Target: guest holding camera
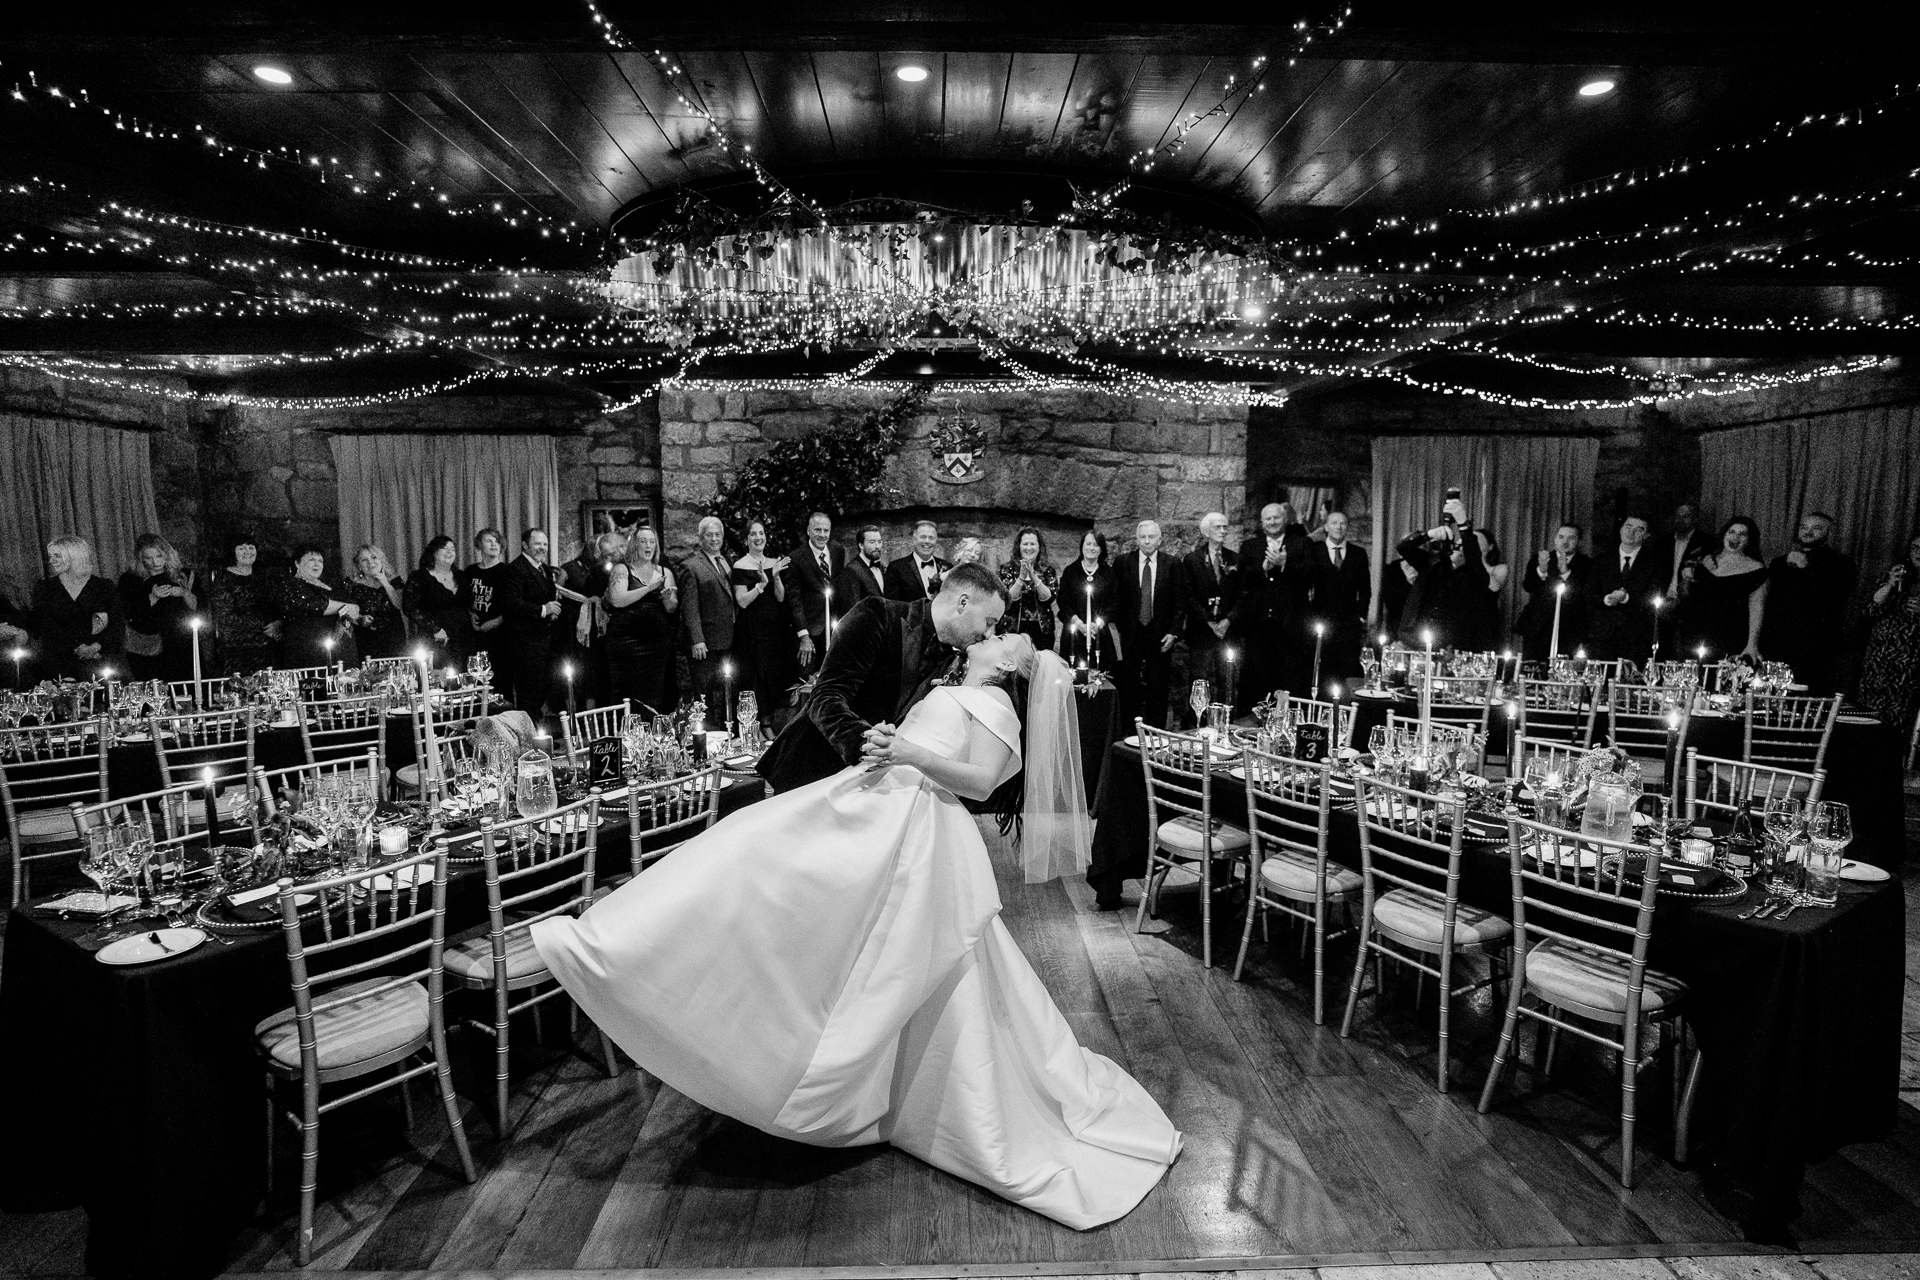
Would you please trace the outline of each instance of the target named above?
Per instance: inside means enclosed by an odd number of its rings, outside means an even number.
[[[1472,652],[1491,650],[1497,641],[1497,595],[1507,573],[1498,547],[1489,533],[1475,527],[1456,489],[1443,505],[1443,523],[1425,531],[1417,531],[1401,541],[1396,549],[1402,559],[1415,566],[1418,576],[1402,617],[1401,640],[1410,645],[1422,644],[1422,632],[1432,630],[1436,645]]]
[[[1916,531],[1908,546],[1905,558],[1889,567],[1870,599],[1866,615],[1869,628],[1859,685],[1859,703],[1904,732],[1920,707],[1920,531]]]
[[[998,576],[1007,590],[1008,605],[1000,623],[1001,632],[1018,632],[1028,636],[1037,650],[1054,648],[1054,603],[1058,593],[1058,577],[1045,551],[1043,537],[1037,529],[1029,527],[1017,531],[1013,543],[1013,556],[998,569]]]

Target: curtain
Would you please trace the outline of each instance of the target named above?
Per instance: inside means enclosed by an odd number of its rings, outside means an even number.
[[[0,414],[0,534],[0,584],[17,604],[24,605],[33,583],[44,575],[44,547],[51,539],[70,534],[87,539],[95,551],[95,572],[110,579],[132,565],[133,544],[139,535],[160,530],[153,488],[147,433],[56,419]]]
[[[1322,526],[1325,506],[1336,501],[1336,489],[1332,486],[1305,484],[1289,484],[1284,486],[1280,499],[1292,505],[1298,519],[1311,534]]]
[[[1378,437],[1373,441],[1373,513],[1376,547],[1372,562],[1374,601],[1379,601],[1381,575],[1396,543],[1415,530],[1439,525],[1447,487],[1458,487],[1473,522],[1490,533],[1512,570],[1501,596],[1502,616],[1508,628],[1525,602],[1518,565],[1549,544],[1557,525],[1569,520],[1584,525],[1591,513],[1600,441],[1591,437],[1520,435],[1473,436],[1439,435]]]
[[[557,455],[552,437],[528,435],[389,434],[335,434],[329,440],[335,463],[340,497],[341,564],[349,564],[355,549],[368,541],[383,548],[396,572],[408,572],[431,537],[444,533],[454,538],[462,564],[474,558],[470,541],[480,528],[492,526],[504,532],[508,558],[518,553],[520,534],[531,527],[546,530],[557,552],[560,526]]]
[[[1818,510],[1835,517],[1832,544],[1857,560],[1862,586],[1871,587],[1888,564],[1902,555],[1920,519],[1920,406],[1898,405],[1844,411],[1811,418],[1711,432],[1701,436],[1703,524],[1713,532],[1732,515],[1749,515],[1760,527],[1763,554],[1769,560],[1789,549],[1801,515]]]

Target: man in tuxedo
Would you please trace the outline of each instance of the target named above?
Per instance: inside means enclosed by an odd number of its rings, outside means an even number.
[[[1305,631],[1314,578],[1307,557],[1308,541],[1285,504],[1270,503],[1261,510],[1261,533],[1240,546],[1238,571],[1241,580],[1237,632],[1244,637],[1247,654],[1246,673],[1240,684],[1235,711],[1243,711],[1279,688],[1304,694],[1311,673],[1298,672],[1299,636]]]
[[[826,513],[816,511],[808,518],[806,546],[792,554],[787,603],[797,633],[799,666],[803,675],[812,670],[819,654],[824,650],[826,618],[837,591],[834,584],[845,565],[844,550],[831,544],[832,520]],[[837,612],[843,614],[851,607],[853,600],[838,601]]]
[[[1759,643],[1763,658],[1787,663],[1812,696],[1829,696],[1837,690],[1847,611],[1858,575],[1855,560],[1829,545],[1834,518],[1820,511],[1801,517],[1793,549],[1773,560],[1768,577],[1766,607]]]
[[[507,565],[499,578],[498,603],[511,663],[510,686],[514,705],[539,725],[543,718],[552,678],[554,625],[563,608],[556,581],[560,572],[548,565],[549,536],[540,529],[527,529],[522,536],[522,553]]]
[[[913,529],[913,551],[908,555],[897,558],[888,565],[885,576],[887,597],[896,601],[909,602],[933,597],[938,592],[942,576],[953,566],[938,556],[939,533],[936,526],[930,521],[921,521]]]
[[[909,603],[870,597],[859,602],[836,628],[834,647],[823,656],[820,674],[807,698],[804,713],[787,723],[755,767],[776,791],[788,791],[829,776],[850,765],[858,765],[869,742],[890,740],[894,727],[966,647],[993,633],[1006,606],[1005,589],[994,573],[976,564],[953,568],[934,596]]]
[[[1349,520],[1345,512],[1329,512],[1324,521],[1325,540],[1306,544],[1306,557],[1312,579],[1310,617],[1325,630],[1320,688],[1313,693],[1316,698],[1324,698],[1327,685],[1337,679],[1350,683],[1363,673],[1358,657],[1365,638],[1365,624],[1371,601],[1370,565],[1364,549],[1349,542]]]
[[[1664,604],[1658,615],[1658,637],[1663,650],[1674,650],[1674,635],[1680,612],[1678,606],[1681,571],[1688,562],[1697,561],[1715,550],[1708,532],[1699,528],[1697,506],[1691,501],[1683,501],[1674,509],[1669,536],[1653,549],[1659,552],[1658,561],[1666,566],[1667,574],[1660,588]]]
[[[1134,549],[1118,557],[1114,572],[1126,658],[1119,671],[1120,714],[1127,724],[1137,715],[1151,726],[1166,727],[1172,668],[1172,650],[1177,641],[1185,618],[1184,581],[1180,563],[1170,554],[1161,550],[1162,532],[1157,522],[1146,520],[1137,525]]]
[[[1203,516],[1199,523],[1200,544],[1182,559],[1189,678],[1208,680],[1217,700],[1227,700],[1230,694],[1227,634],[1237,602],[1239,580],[1230,554],[1224,546],[1228,523],[1226,515],[1216,512]]]
[[[683,561],[679,589],[680,610],[689,643],[693,693],[706,701],[710,723],[716,723],[723,665],[730,662],[737,610],[731,579],[731,568],[723,556],[725,529],[720,519],[711,516],[702,519],[698,525],[699,549]]]
[[[887,598],[885,579],[886,566],[883,556],[883,533],[877,525],[867,525],[860,529],[856,537],[856,555],[844,563],[835,583],[836,612],[843,616],[862,600],[869,598]]]
[[[1627,658],[1641,664],[1649,659],[1657,633],[1655,599],[1662,595],[1669,579],[1669,566],[1660,549],[1649,545],[1650,523],[1642,516],[1630,513],[1621,523],[1617,550],[1595,557],[1585,591],[1588,613],[1588,655],[1598,661]]]

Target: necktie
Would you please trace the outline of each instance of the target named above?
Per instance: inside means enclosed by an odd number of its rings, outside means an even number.
[[[1332,565],[1337,570],[1341,569],[1344,551],[1343,546],[1336,545],[1333,549]]]
[[[831,572],[829,566],[829,559],[826,550],[819,551],[818,560],[819,566],[823,577],[829,577]]]
[[[1627,553],[1622,555],[1621,570],[1623,577],[1631,570],[1634,558],[1633,553]]]
[[[1151,625],[1153,614],[1153,559],[1149,557],[1142,561],[1142,568],[1140,584],[1140,593],[1141,601],[1138,620],[1141,626]]]

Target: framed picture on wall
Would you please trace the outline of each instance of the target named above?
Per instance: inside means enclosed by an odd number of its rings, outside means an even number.
[[[582,539],[589,541],[600,534],[610,532],[629,532],[640,527],[660,529],[659,515],[652,506],[640,500],[599,500],[582,502]]]

